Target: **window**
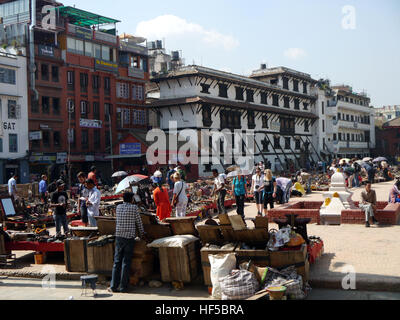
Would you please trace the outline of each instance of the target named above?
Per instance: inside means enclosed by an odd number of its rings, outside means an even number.
[[[347,114],[346,116],[346,120],[349,121],[350,120],[350,116]]]
[[[75,54],[76,53],[80,55],[84,55],[84,42],[81,40],[76,40]]]
[[[351,121],[354,122],[354,117],[355,116],[351,115]]]
[[[81,133],[81,141],[82,149],[87,149],[89,144],[88,130],[82,130]]]
[[[105,131],[105,144],[106,148],[110,148],[111,143],[110,142],[110,131]]]
[[[93,44],[91,42],[87,42],[86,40],[85,45],[85,56],[92,57],[93,55]]]
[[[260,94],[261,98],[261,104],[268,104],[267,99],[268,94],[264,92],[263,92]]]
[[[51,113],[50,112],[50,101],[49,97],[42,97],[42,113],[47,114]]]
[[[239,87],[235,87],[236,93],[236,100],[244,100],[244,92],[243,88]]]
[[[52,66],[52,81],[55,82],[59,82],[59,70],[58,66]]]
[[[105,120],[108,121],[110,120],[109,117],[112,113],[112,105],[107,103],[103,106],[105,106]]]
[[[18,138],[17,134],[9,134],[9,152],[12,153],[17,153],[18,151]]]
[[[325,120],[322,120],[322,130],[324,134],[325,131]]]
[[[93,118],[97,120],[100,120],[100,113],[99,102],[93,102]]]
[[[92,84],[93,92],[98,94],[99,93],[100,83],[100,76],[98,75],[92,75]]]
[[[275,149],[279,149],[280,147],[280,137],[274,137],[274,147]]]
[[[0,153],[4,152],[3,151],[3,140],[4,139],[0,138]]]
[[[303,93],[306,94],[307,94],[307,83],[305,82],[303,82]]]
[[[284,107],[286,108],[290,108],[290,98],[288,97],[284,97]]]
[[[67,105],[68,107],[68,111],[72,120],[73,119],[75,118],[75,104],[74,100],[68,99]]]
[[[338,113],[338,120],[341,120],[341,113]]]
[[[247,114],[248,120],[248,128],[250,129],[254,129],[256,126],[255,122],[255,118],[254,111],[250,110],[249,110]]]
[[[123,109],[123,124],[125,125],[129,125],[131,123],[130,118],[130,110],[128,109]]]
[[[48,65],[46,64],[41,64],[41,79],[45,81],[48,81],[49,79],[49,72]]]
[[[102,53],[102,60],[105,60],[110,61],[110,47],[102,45],[101,47]]]
[[[350,134],[348,132],[347,137],[347,141],[350,141]]]
[[[117,92],[117,98],[129,99],[129,84],[125,83],[117,83],[116,88]]]
[[[19,113],[17,109],[17,102],[14,100],[8,100],[8,118],[11,119],[18,119],[19,117],[18,113]]]
[[[336,141],[337,141],[337,135],[335,132],[333,135],[333,140]]]
[[[210,86],[211,85],[205,84],[200,84],[201,88],[202,88],[201,93],[210,94],[209,90]]]
[[[137,86],[137,94],[138,100],[143,101],[144,99],[144,87],[142,86]]]
[[[263,116],[262,119],[262,128],[269,128],[268,125],[268,116]]]
[[[353,133],[352,135],[351,133],[351,141],[354,141],[354,137],[355,138]]]
[[[95,149],[97,149],[97,150],[101,148],[100,131],[101,130],[94,130],[93,134],[94,144]]]
[[[80,84],[81,92],[87,92],[88,86],[88,74],[84,73],[80,73]]]
[[[295,142],[295,148],[296,150],[300,150],[301,148],[301,143],[300,139],[296,139]]]
[[[204,104],[202,106],[202,112],[203,126],[208,127],[209,127],[212,125],[212,121],[211,112],[212,110],[210,105]]]
[[[305,132],[309,132],[309,122],[307,121],[305,121],[304,126],[304,130]]]
[[[324,105],[325,107],[324,102],[323,100],[321,103],[321,110],[323,116],[324,114]]]
[[[272,97],[273,100],[272,105],[274,106],[278,106],[279,108],[279,96],[277,94],[273,94]]]
[[[294,99],[294,109],[296,110],[300,110],[300,103],[299,99]]]
[[[133,116],[132,115],[132,120],[133,124],[138,125],[146,125],[147,123],[147,114],[145,110],[132,110]]]
[[[303,103],[303,110],[308,110],[308,103]]]
[[[287,77],[283,77],[282,79],[283,83],[283,89],[287,89],[288,91],[289,87],[289,79]]]
[[[53,114],[55,115],[59,115],[60,113],[60,99],[58,98],[53,98]]]
[[[339,141],[342,141],[342,134],[340,133],[338,133]]]
[[[89,103],[86,101],[81,101],[81,106],[80,111],[81,117],[86,119],[88,118],[89,108]]]
[[[37,100],[35,100],[35,96],[33,95],[31,95],[31,112],[34,113],[38,113],[39,111],[39,104]]]
[[[246,91],[246,101],[249,102],[254,102],[254,90],[248,89]]]
[[[11,69],[5,68],[0,67],[0,83],[11,84],[16,84],[16,71]]]
[[[219,97],[228,98],[228,96],[227,85],[223,84],[219,84]]]
[[[110,95],[110,79],[109,77],[105,77],[104,80],[104,89],[105,95]]]
[[[299,90],[299,81],[297,80],[293,80],[293,91],[294,91],[298,92]]]
[[[54,131],[53,136],[53,143],[54,147],[61,147],[61,136],[59,131]]]
[[[286,137],[285,140],[285,149],[287,150],[291,149],[291,141],[290,137]]]
[[[45,147],[49,147],[50,145],[50,136],[49,131],[42,131],[42,136],[43,146]]]
[[[74,90],[74,71],[67,71],[67,84],[68,90]]]

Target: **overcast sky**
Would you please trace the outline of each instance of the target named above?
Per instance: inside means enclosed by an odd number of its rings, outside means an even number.
[[[261,63],[266,63],[269,67],[284,66],[308,73],[315,79],[329,78],[332,84],[348,84],[356,91],[366,91],[371,98],[371,104],[376,107],[400,104],[400,0],[356,0],[352,1],[330,0],[204,0],[200,1],[168,0],[137,1],[127,0],[59,0],[66,5],[74,5],[78,8],[121,20],[117,27],[119,35],[124,32],[145,37],[149,40],[165,39],[167,50],[182,50],[186,64],[196,64],[249,76],[252,70],[258,69]]]

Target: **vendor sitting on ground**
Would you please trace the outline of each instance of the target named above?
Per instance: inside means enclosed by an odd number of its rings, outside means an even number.
[[[377,203],[376,192],[371,189],[372,185],[370,181],[369,180],[366,184],[365,189],[366,190],[361,193],[362,202],[360,204],[360,208],[365,212],[366,222],[366,227],[368,228],[370,227],[370,223],[369,221],[371,217],[372,219],[373,224],[378,224],[378,222],[375,218],[376,205]]]
[[[393,186],[390,192],[389,202],[391,203],[395,203],[400,202],[400,180],[397,180],[397,181]]]

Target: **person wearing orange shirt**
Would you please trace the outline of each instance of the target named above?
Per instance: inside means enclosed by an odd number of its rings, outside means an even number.
[[[156,213],[160,221],[162,221],[167,218],[171,217],[172,208],[169,199],[168,191],[165,187],[164,189],[161,184],[159,184],[153,183],[153,198],[156,205],[157,209]]]
[[[94,165],[93,167],[92,165],[91,170],[88,175],[88,179],[90,179],[94,181],[96,188],[98,185],[98,184],[96,176],[97,169]]]

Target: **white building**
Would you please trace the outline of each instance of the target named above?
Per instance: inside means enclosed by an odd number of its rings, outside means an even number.
[[[149,52],[149,65],[150,75],[154,76],[158,74],[164,74],[183,66],[184,64],[184,59],[182,59],[180,51],[173,51],[169,54],[163,45],[163,41],[159,40],[155,40],[157,41],[152,41],[147,43],[147,47]]]
[[[394,119],[400,117],[400,105],[395,105],[391,106],[384,106],[381,108],[375,108],[375,111],[376,119],[382,120],[382,122],[386,122]]]
[[[316,96],[311,94],[311,90],[317,81],[313,80],[309,75],[285,68],[267,69],[263,66],[260,70],[255,71],[251,77],[242,76],[198,66],[188,66],[155,78],[151,80],[158,85],[160,90],[160,100],[152,103],[151,107],[158,115],[160,128],[168,133],[171,121],[177,121],[177,130],[192,129],[198,132],[198,139],[201,139],[200,130],[229,130],[234,138],[234,130],[240,130],[242,134],[248,133],[254,138],[254,161],[269,161],[273,170],[280,168],[286,171],[288,167],[296,168],[304,167],[310,162],[322,160],[313,141],[313,136],[316,132],[315,125],[317,118],[315,111]],[[223,169],[223,163],[218,165],[212,164],[199,164],[198,169],[198,176],[210,176],[212,168]],[[221,141],[219,150],[213,149],[210,137],[209,146],[201,146],[208,151],[210,159],[217,152],[222,151],[222,158],[226,156],[226,146],[225,141]],[[229,157],[233,158],[239,153],[244,153],[248,148],[245,142],[235,150],[230,150]]]
[[[6,183],[12,173],[19,173],[19,182],[24,183],[29,182],[29,165],[28,161],[29,141],[28,127],[27,72],[27,61],[25,48],[16,49],[9,47],[5,49],[0,49],[0,115],[1,119],[0,138],[0,183]]]
[[[374,108],[370,106],[370,98],[364,93],[357,93],[353,92],[352,88],[344,85],[340,86],[330,86],[328,81],[320,81],[316,87],[318,95],[318,115],[319,119],[317,136],[319,140],[318,144],[322,153],[334,155],[339,158],[351,158],[356,157],[360,159],[371,155],[371,149],[375,148],[375,129]]]

